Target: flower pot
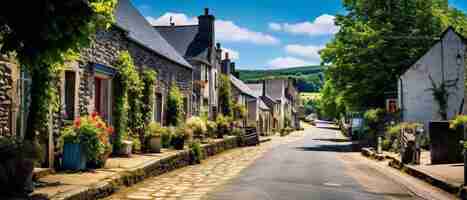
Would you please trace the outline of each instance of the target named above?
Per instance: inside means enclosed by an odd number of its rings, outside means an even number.
[[[122,140],[122,145],[120,150],[119,155],[123,156],[127,156],[129,157],[132,153],[133,142],[131,141],[124,140],[123,142]]]
[[[73,143],[65,143],[63,149],[63,161],[62,166],[64,170],[74,170],[72,171],[84,170],[86,169],[87,157],[85,152],[84,149],[81,144]]]
[[[149,141],[149,151],[152,153],[160,153],[161,151],[161,137],[150,137],[148,143]]]
[[[107,151],[102,155],[100,155],[98,160],[90,161],[87,162],[86,167],[90,169],[96,169],[103,168],[105,166],[106,162],[110,156],[112,152],[113,151]]]
[[[172,140],[172,143],[175,149],[178,150],[183,150],[184,148],[184,142],[185,142],[183,138],[178,137],[174,137]]]

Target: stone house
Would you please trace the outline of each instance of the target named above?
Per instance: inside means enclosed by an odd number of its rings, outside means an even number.
[[[264,107],[265,107],[269,108],[263,113],[261,117],[264,121],[263,124],[264,124],[262,128],[265,135],[269,135],[273,133],[275,131],[277,131],[278,127],[279,108],[280,104],[271,97],[267,95],[266,96],[265,86],[264,88],[265,81],[261,82],[263,83],[257,84],[247,84],[247,85],[261,101],[264,105]]]
[[[209,119],[214,119],[218,110],[217,91],[218,86],[217,83],[221,62],[221,54],[222,52],[220,43],[215,44],[215,17],[209,13],[209,9],[206,8],[203,15],[198,16],[198,25],[176,25],[172,23],[165,26],[153,26],[175,49],[182,56],[193,66],[194,91],[193,98],[193,110],[196,115],[200,114],[200,112],[208,112]]]
[[[115,12],[116,22],[111,28],[105,31],[98,31],[90,47],[82,50],[79,60],[66,64],[65,69],[61,75],[58,87],[60,92],[61,109],[60,113],[55,115],[53,122],[54,127],[50,136],[54,142],[48,142],[49,168],[53,166],[53,160],[51,156],[62,126],[68,121],[80,116],[89,114],[94,111],[98,112],[109,124],[113,124],[114,92],[115,83],[113,79],[118,70],[114,66],[121,51],[129,51],[139,72],[151,68],[158,72],[155,94],[155,110],[153,119],[163,124],[165,116],[165,103],[171,83],[176,83],[184,96],[186,117],[191,116],[191,105],[193,85],[192,80],[192,66],[160,35],[128,0],[119,0]],[[28,79],[23,77],[20,85],[24,88],[22,99],[27,99]],[[23,117],[27,115],[27,111],[22,113]],[[20,124],[20,127],[25,127],[25,124]],[[26,103],[22,107],[27,108]]]
[[[271,79],[269,80],[265,80],[264,83],[265,91],[266,95],[270,97],[274,100],[279,104],[279,108],[278,113],[279,114],[278,121],[278,128],[281,129],[286,127],[286,123],[287,123],[291,122],[292,118],[292,103],[287,95],[289,84],[289,79]],[[288,121],[290,122],[285,122]]]
[[[459,114],[465,113],[466,107],[464,104],[464,70],[466,66],[466,40],[452,28],[448,28],[427,52],[419,59],[404,73],[400,77],[398,81],[398,103],[402,113],[402,120],[408,122],[417,122],[424,123],[427,127],[429,120],[441,120],[442,118],[439,113],[439,106],[430,90],[433,86],[433,83],[438,86],[443,82],[450,86],[447,87],[449,95],[447,105],[447,118],[451,119]]]

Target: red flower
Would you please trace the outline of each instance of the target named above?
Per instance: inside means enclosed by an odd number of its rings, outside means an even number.
[[[98,114],[99,113],[95,111],[91,113],[91,119],[94,120],[97,118]]]
[[[114,131],[113,127],[108,127],[106,131],[109,133],[107,134],[112,134]]]
[[[103,128],[103,124],[101,123],[97,123],[96,126],[98,128]]]
[[[74,124],[76,128],[80,128],[81,123],[81,119],[80,118],[76,118],[74,122]]]

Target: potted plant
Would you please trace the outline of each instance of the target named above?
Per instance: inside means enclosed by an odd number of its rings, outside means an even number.
[[[187,127],[183,125],[175,129],[175,132],[172,138],[172,144],[176,150],[183,150],[184,148],[185,140],[187,140],[192,134],[192,130]]]
[[[64,128],[60,141],[63,151],[62,167],[66,170],[83,170],[87,168],[98,168],[103,167],[105,163],[112,151],[110,142],[109,141],[109,135],[113,133],[113,128],[108,126],[95,112],[90,116],[86,116],[75,119],[73,124]]]
[[[230,117],[226,117],[222,115],[220,115],[216,118],[217,130],[217,138],[223,138],[223,136],[228,134],[229,133],[230,125],[231,120]]]
[[[33,181],[32,181],[34,165],[41,157],[41,148],[39,144],[36,140],[29,141],[29,140],[20,141],[14,138],[0,136],[0,157],[3,159],[0,163],[0,186],[0,194],[15,197],[20,197],[21,199],[28,196],[28,194],[33,192],[34,188]]]
[[[161,144],[162,148],[170,148],[171,146],[172,135],[173,135],[171,130],[173,129],[163,127],[161,130]]]
[[[145,138],[146,144],[148,148],[145,149],[147,149],[152,153],[160,153],[161,151],[161,140],[162,128],[159,123],[153,122],[151,122],[147,127]]]
[[[191,117],[191,118],[187,120],[186,124],[187,128],[191,129],[193,132],[193,136],[195,139],[204,140],[207,130],[206,124],[204,120],[199,117]]]

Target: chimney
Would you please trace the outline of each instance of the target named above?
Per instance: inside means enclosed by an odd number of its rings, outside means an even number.
[[[235,75],[236,70],[235,69],[235,62],[231,62],[230,65],[230,72]]]
[[[221,45],[222,44],[218,43],[216,45],[216,56],[219,61],[223,60],[222,59],[222,52]]]
[[[204,11],[204,15],[202,15],[198,16],[199,26],[200,39],[208,44],[209,47],[214,47],[215,35],[215,30],[214,25],[215,21],[215,17],[209,13],[209,8],[205,8]]]
[[[266,96],[266,80],[262,80],[262,96]]]
[[[226,51],[224,60],[222,60],[222,64],[221,71],[222,73],[227,75],[231,73],[230,71],[231,65],[231,60],[230,62],[228,51],[227,53]]]

